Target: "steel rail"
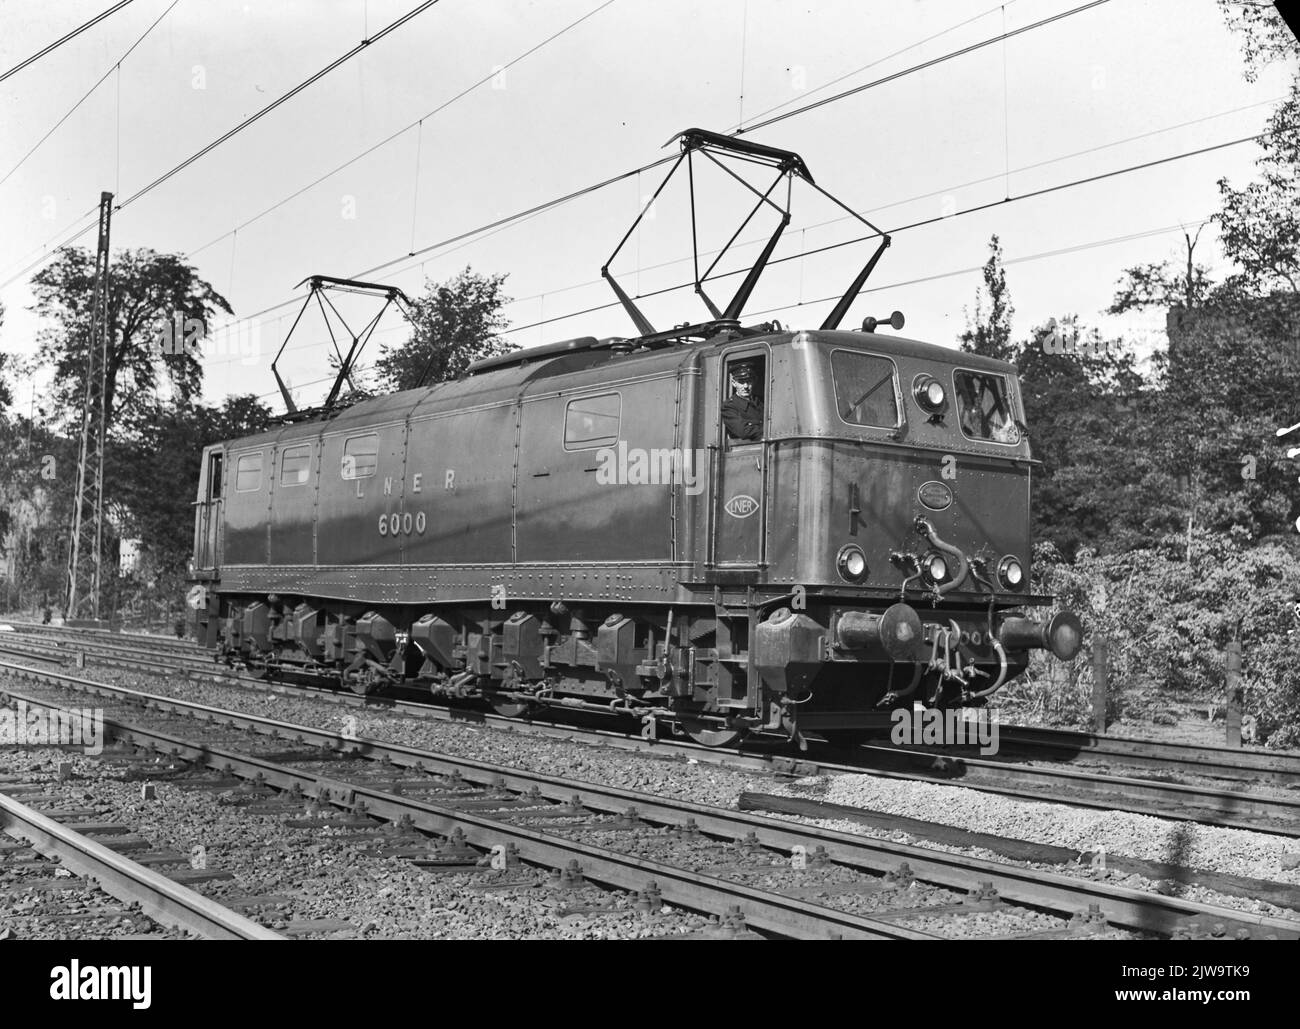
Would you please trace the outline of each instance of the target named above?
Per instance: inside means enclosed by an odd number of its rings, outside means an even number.
[[[27,841],[38,853],[57,860],[72,873],[95,881],[107,893],[125,903],[138,903],[145,914],[156,921],[210,939],[273,940],[285,937],[118,853],[0,792],[0,826],[9,836]]]
[[[1023,756],[1043,755],[1046,760],[1066,761],[1080,758],[1115,759],[1127,764],[1166,769],[1172,766],[1185,771],[1217,778],[1253,781],[1264,778],[1284,783],[1300,782],[1300,751],[1233,748],[1222,744],[1205,744],[1165,741],[1033,726],[999,725],[999,741],[1003,754],[1009,749]],[[117,633],[99,629],[79,630],[31,623],[11,622],[16,627],[73,637],[78,632],[93,633],[104,639],[130,639],[155,648],[172,651],[180,658],[192,658],[200,665],[206,653],[191,641],[131,633]],[[893,748],[903,752],[963,756],[960,748],[918,750],[905,746]],[[418,703],[395,701],[397,707],[420,708]],[[98,645],[114,646],[106,642]]]
[[[738,840],[752,833],[761,845],[791,853],[794,847],[822,844],[833,861],[876,874],[894,872],[905,862],[918,879],[951,889],[968,890],[974,879],[990,882],[1005,901],[1058,912],[1077,912],[1081,902],[1101,905],[1106,922],[1125,929],[1170,934],[1196,918],[1223,925],[1227,931],[1262,931],[1300,940],[1300,923],[1054,873],[789,822],[783,819],[705,806],[700,804],[502,766],[364,738],[352,739],[311,727],[147,694],[56,673],[0,663],[19,677],[65,685],[78,690],[130,698],[157,710],[191,714],[376,760],[487,784],[503,782],[511,792],[536,792],[557,802],[579,796],[585,809],[619,814],[632,807],[649,822],[678,826],[693,822],[706,834]],[[151,746],[217,768],[226,763],[287,789],[296,783],[322,800],[350,807],[363,800],[366,810],[391,818],[406,813],[422,828],[444,834],[459,824],[470,841],[486,848],[512,840],[526,859],[553,864],[586,857],[593,862],[592,877],[629,890],[643,884],[647,875],[664,878],[664,900],[699,909],[699,889],[723,891],[753,925],[779,932],[792,904],[804,911],[803,902],[754,899],[747,887],[566,840],[548,839],[536,830],[274,764],[261,759],[196,744],[147,728],[104,721],[136,745]],[[825,908],[814,916],[845,930],[844,935],[884,933],[895,939],[898,928]],[[51,705],[39,698],[24,698],[30,703]]]
[[[455,709],[420,702],[366,698],[307,687],[231,677],[231,685],[451,721],[462,720],[558,738],[595,737],[607,745],[649,755],[677,755],[726,767],[779,774],[808,775],[820,772],[875,775],[896,780],[934,782],[1035,802],[1056,803],[1101,810],[1114,810],[1126,800],[1131,811],[1170,819],[1300,838],[1300,797],[1253,797],[1236,790],[1164,782],[1078,770],[1035,767],[1000,760],[960,757],[903,747],[868,745],[854,749],[854,761],[809,763],[778,755],[765,755],[718,749],[682,741],[648,741],[616,731],[514,719],[478,712],[471,718]],[[175,670],[163,663],[133,657],[126,663]],[[221,674],[215,666],[196,670],[200,674]]]
[[[559,869],[576,860],[587,878],[624,890],[637,891],[654,879],[665,902],[696,910],[720,912],[737,906],[749,927],[796,938],[893,939],[935,939],[930,934],[722,879],[696,870],[626,854],[481,814],[336,779],[221,747],[188,740],[157,729],[104,718],[106,736],[284,790],[296,788],[318,800],[394,821],[406,816],[419,829],[447,837],[458,827],[469,843],[487,851],[499,845],[514,844],[523,860]],[[372,758],[388,754],[401,767],[461,773],[463,778],[488,785],[504,779],[508,789],[523,793],[536,785],[546,799],[567,800],[578,794],[588,806],[616,814],[647,799],[643,794],[603,789],[585,782],[517,773],[506,767],[444,759],[438,755],[361,740],[352,741],[307,727],[177,701],[149,705],[196,714],[297,737]],[[38,707],[55,708],[59,703],[5,689],[0,693]],[[56,673],[40,673],[66,682],[70,678]],[[92,693],[102,684],[86,683]],[[683,818],[667,824],[684,824]]]

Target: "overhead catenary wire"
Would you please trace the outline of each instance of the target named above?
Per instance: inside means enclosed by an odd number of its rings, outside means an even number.
[[[1279,96],[1269,100],[1261,101],[1155,129],[1011,168],[1010,174],[1017,175],[1058,163],[1220,118],[1276,103],[1286,98]],[[1002,179],[1007,173],[1000,171],[995,173],[895,200],[858,212],[862,215],[874,219],[882,212],[914,202],[951,194],[956,191]],[[543,295],[550,296],[599,284],[603,281],[594,277],[581,282],[547,288],[544,292],[512,299],[511,304],[520,304],[534,300]],[[688,262],[691,258],[676,258],[636,269],[640,274]],[[803,226],[801,232],[817,229],[849,220],[850,216],[844,215]],[[736,248],[759,245],[765,241],[765,236],[738,242]],[[717,251],[710,250],[701,252],[700,257],[712,255]],[[395,274],[402,274],[414,265],[396,270]]]
[[[132,194],[116,206],[120,210],[150,192],[224,143],[285,103],[372,45],[395,31],[441,1],[425,0],[417,6],[373,35],[363,40],[342,55],[251,115],[195,153]]]
[[[1283,98],[1279,97],[1233,108],[1049,158],[1011,169],[1014,175],[1052,164],[1130,143],[1271,104]],[[879,212],[895,207],[1003,178],[1004,172],[997,173],[908,197],[862,212],[874,216]],[[236,319],[231,326],[256,320],[300,302],[300,298],[291,298]],[[590,280],[580,283],[548,288],[543,292],[549,296],[595,284],[600,280]],[[493,231],[485,235],[495,235],[509,227],[516,217],[512,215],[491,224]],[[639,269],[639,273],[686,262],[690,259],[676,259]],[[460,244],[455,249],[468,245],[467,239],[477,235],[477,230],[471,230],[450,240]],[[555,206],[543,204],[529,210],[526,215],[530,220]],[[848,219],[844,216],[804,227],[818,228]],[[400,274],[426,262],[418,261],[397,270],[394,274]],[[512,303],[521,303],[538,298],[534,296],[515,299]],[[675,158],[664,158],[651,166],[662,165]],[[585,188],[581,193],[593,192],[599,185]],[[621,176],[620,180],[636,174],[638,169]],[[1235,145],[1245,140],[1235,140],[1221,146]],[[355,277],[363,277],[371,272],[357,272]],[[1248,139],[1263,138],[1265,132]],[[603,307],[608,308],[618,305],[611,303]],[[748,241],[740,245],[749,245],[756,241]]]
[[[180,0],[173,1],[118,58],[82,96],[19,160],[0,180],[0,185],[7,181],[48,139],[82,105],[115,70],[120,70],[120,66],[166,16],[176,7]]]
[[[1104,5],[1111,0],[1092,0],[1087,3],[969,45],[822,99],[805,104],[790,111],[755,122],[735,131],[736,135],[747,134],[863,92],[1002,42]]]
[[[861,73],[952,33],[983,19],[1005,7],[1014,4],[1018,0],[1008,0],[1007,4],[991,8],[921,39],[872,60],[807,91],[809,95],[821,92]],[[752,116],[756,120],[798,102],[798,98],[793,98],[772,106]],[[744,125],[743,119],[728,128],[726,133],[733,134]]]
[[[1003,258],[1003,266],[1012,266],[1061,257],[1109,246],[1167,234],[1184,228],[1188,223],[1181,223],[1072,245],[1017,257]],[[981,264],[952,269],[910,279],[881,284],[862,291],[863,295],[878,293],[980,272],[985,267]],[[754,317],[837,299],[834,295],[765,309],[753,313]],[[546,320],[511,328],[504,336],[545,325]],[[332,375],[298,384],[297,389],[333,381]],[[278,389],[256,395],[257,399],[279,396]],[[1210,217],[1192,221],[1192,225],[1208,223]]]
[[[356,277],[368,276],[409,258],[433,252],[480,234],[571,202],[579,198],[675,160],[670,156],[605,179],[564,195],[447,238],[356,273]],[[883,78],[853,88],[747,127],[743,130],[737,129],[730,134],[739,135],[742,131],[750,132],[769,124],[784,120],[886,83],[992,44],[1004,37],[999,35],[972,45],[955,50],[916,65],[910,66]],[[1013,35],[1021,35],[1073,16],[1108,2],[1110,0],[1093,0],[1091,2],[1027,25],[1006,34],[1008,38]],[[5,288],[47,259],[49,251],[48,245],[44,254],[23,269],[0,284],[0,289]],[[409,129],[409,125],[316,181],[321,181]],[[317,184],[312,183],[269,208],[254,218],[236,227],[242,228]],[[246,316],[251,319],[293,304],[297,301],[292,298]],[[93,227],[93,222],[60,245],[66,246],[88,233]],[[190,257],[231,234],[228,232],[186,255]],[[590,12],[586,17],[599,12],[613,0]],[[118,205],[119,209],[142,194],[138,194]],[[578,23],[576,21],[555,35],[561,34]],[[527,51],[515,60],[520,60],[533,51]],[[469,88],[475,88],[482,80]],[[540,47],[550,40],[544,40]]]
[[[0,82],[3,82],[13,75],[62,46],[77,36],[128,5],[133,0],[121,0],[117,4],[74,29],[36,53],[23,60],[16,65],[0,73]]]
[[[1262,139],[1270,133],[1260,133],[1208,146],[1037,189],[887,229],[886,234],[893,236],[922,227],[989,210],[1120,176]],[[773,259],[767,263],[769,267],[805,258],[877,238],[879,234],[867,234],[818,247],[808,251]],[[510,331],[519,331],[622,306],[616,300],[514,328]],[[693,282],[685,282],[636,295],[633,299],[640,300],[653,298],[693,286]],[[716,274],[716,280],[746,273],[746,268]]]
[[[1263,132],[1257,134],[1147,161],[1049,186],[933,217],[912,222],[887,230],[890,236],[952,219],[1047,195],[1193,157],[1264,138],[1270,133]],[[506,334],[521,332],[562,321],[619,307],[618,300],[605,303],[511,327]],[[869,240],[876,236],[870,234],[836,242],[769,261],[769,267],[795,260],[801,262],[811,256]],[[685,282],[637,295],[634,300],[649,299],[691,287],[693,282]],[[718,279],[744,274],[745,268],[718,274]],[[785,305],[771,310],[781,310],[793,305]],[[877,292],[874,288],[863,292]]]
[[[214,140],[124,199],[114,205],[115,212],[120,211],[149,193],[318,81],[358,54],[437,4],[441,0],[426,0],[363,41],[248,117]],[[48,252],[19,272],[0,283],[0,288],[5,288],[47,259]],[[89,232],[93,225],[88,225],[59,246],[65,246]]]
[[[204,251],[238,230],[243,230],[394,140],[462,99],[471,92],[494,78],[501,71],[507,70],[543,48],[616,2],[618,0],[605,0],[605,2],[565,26],[465,88],[412,122],[375,143],[241,223],[232,229],[187,252],[185,256],[190,258]]]
[[[675,155],[656,160],[647,164],[607,178],[582,188],[446,238],[419,249],[411,249],[408,253],[355,273],[358,278],[368,276],[411,258],[422,256],[569,203],[582,197],[670,163],[676,159]],[[779,116],[762,124],[784,119],[863,91],[991,44],[1003,37],[997,36],[989,40],[953,51],[917,65],[910,66],[890,76],[863,85]],[[253,218],[239,225],[243,228],[281,206],[419,123],[414,122],[371,147],[342,165],[273,205]],[[1067,18],[1110,1],[1094,0],[1089,3],[1022,27],[1006,35],[1019,35]],[[298,300],[290,298],[244,317],[248,320],[291,306]],[[229,231],[185,255],[191,257],[229,235]],[[937,38],[953,30],[947,30],[927,38],[920,43]],[[754,124],[743,131],[751,131],[760,126]],[[976,19],[969,19],[954,28],[958,28]],[[896,52],[901,54],[921,43]],[[741,131],[737,128],[729,134],[736,135]],[[598,13],[606,4],[590,13]]]

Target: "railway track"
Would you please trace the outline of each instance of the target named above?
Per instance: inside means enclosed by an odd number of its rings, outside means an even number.
[[[282,939],[277,933],[174,881],[154,868],[138,862],[103,841],[102,826],[68,824],[17,799],[27,793],[43,794],[43,782],[6,782],[0,785],[0,828],[18,844],[5,846],[0,857],[0,874],[23,867],[29,875],[16,878],[6,891],[9,895],[60,892],[71,884],[60,882],[60,871],[94,882],[105,893],[128,906],[138,906],[139,912],[161,925],[208,939]],[[86,922],[86,914],[76,911],[61,913],[44,910],[39,915],[42,921]],[[76,818],[84,813],[67,809],[56,813]],[[44,874],[52,863],[54,875]],[[40,855],[44,863],[33,859],[30,855]]]
[[[40,693],[6,687],[9,698],[47,705],[82,703],[89,692],[114,706],[106,725],[116,739],[325,802],[353,813],[407,823],[449,839],[459,830],[465,844],[485,853],[517,853],[521,859],[658,901],[723,915],[718,931],[737,933],[741,923],[770,935],[806,937],[909,938],[948,936],[1078,937],[1104,930],[1143,935],[1197,935],[1208,924],[1215,935],[1300,938],[1300,923],[1048,871],[798,824],[785,820],[445,755],[156,696],[45,670],[5,665],[6,675],[36,685]],[[252,754],[223,740],[192,739],[197,717],[256,739],[288,740],[290,750],[317,748],[318,763]],[[405,780],[428,775],[440,781],[420,788]],[[804,868],[792,863],[789,855],[811,855]]]
[[[999,725],[1000,752],[995,761],[1040,760],[1062,763],[1107,763],[1251,782],[1268,781],[1300,787],[1300,752],[1242,748],[1163,741],[1036,727]],[[126,657],[137,655],[140,647],[184,661],[187,668],[210,672],[213,667],[209,652],[199,648],[191,641],[137,633],[120,633],[103,630],[75,630],[24,623],[11,623],[23,633],[41,634],[70,642],[85,643],[84,633],[92,636],[100,649]],[[915,748],[904,746],[891,749],[933,756],[937,753],[956,758],[970,758],[974,747]],[[113,639],[130,643],[113,649]],[[413,701],[406,706],[411,709],[423,706]],[[835,748],[823,747],[818,750],[825,753]]]
[[[730,767],[795,774],[869,772],[903,780],[940,782],[1021,799],[1054,802],[1095,809],[1122,810],[1203,824],[1260,831],[1290,837],[1300,836],[1300,795],[1280,788],[1282,784],[1300,786],[1300,770],[1289,762],[1297,755],[1279,754],[1270,790],[1258,786],[1250,769],[1272,753],[1243,752],[1248,767],[1234,770],[1239,774],[1223,781],[1185,783],[1071,766],[1048,767],[996,758],[970,757],[959,753],[875,745],[846,750],[819,748],[811,752],[815,765],[762,744],[739,751],[720,751],[677,740],[648,742],[622,733],[560,721],[535,720],[525,723],[489,714],[400,699],[368,698],[316,688],[246,679],[194,656],[193,644],[163,639],[159,648],[168,652],[166,657],[142,659],[127,647],[77,640],[78,652],[150,672],[182,671],[216,677],[233,685],[328,700],[340,704],[417,716],[473,719],[490,725],[571,738],[581,733],[612,746],[661,754],[673,753]],[[1223,749],[1158,744],[1148,759],[1169,774],[1193,768],[1198,779],[1212,778],[1205,769],[1224,766]],[[1108,746],[1118,754],[1140,749],[1142,742],[1040,730],[1014,730],[1053,745],[1064,738],[1075,753],[1093,755]]]

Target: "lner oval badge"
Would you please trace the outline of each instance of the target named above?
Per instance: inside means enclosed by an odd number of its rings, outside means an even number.
[[[753,497],[743,494],[739,494],[728,500],[724,507],[727,514],[736,518],[746,518],[758,511],[759,504]]]
[[[917,496],[920,503],[925,507],[934,511],[942,511],[951,505],[953,498],[951,490],[947,485],[938,481],[927,481],[919,487]]]

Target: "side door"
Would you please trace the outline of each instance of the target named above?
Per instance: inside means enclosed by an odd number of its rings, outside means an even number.
[[[768,432],[771,365],[770,350],[764,343],[730,350],[722,355],[718,380],[717,441],[713,498],[713,565],[752,568],[765,562],[766,510],[765,496],[767,448],[765,441]]]
[[[206,451],[200,497],[195,502],[196,514],[195,571],[213,571],[220,566],[219,542],[220,538],[224,453],[220,446]]]

